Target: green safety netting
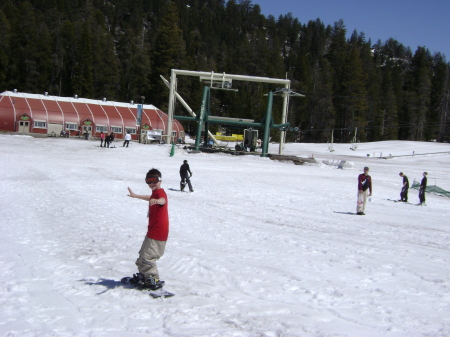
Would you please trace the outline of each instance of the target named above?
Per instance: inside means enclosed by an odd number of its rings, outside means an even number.
[[[439,195],[445,196],[450,198],[450,191],[447,191],[435,185],[427,185],[426,189],[426,193],[433,193]],[[419,190],[420,184],[418,181],[414,180],[414,181],[411,187],[412,189],[416,189]]]

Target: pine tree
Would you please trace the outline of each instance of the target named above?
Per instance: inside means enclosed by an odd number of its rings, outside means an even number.
[[[92,35],[92,51],[93,55],[92,60],[92,72],[95,98],[101,98],[105,97],[109,100],[117,100],[118,96],[119,78],[119,62],[115,53],[115,46],[114,41],[111,35],[107,33],[106,29],[102,21],[98,22],[91,22],[91,29],[97,33]],[[102,16],[99,20],[103,20]]]
[[[7,69],[9,64],[9,58],[8,54],[10,42],[10,26],[9,22],[1,9],[0,10],[0,30],[3,34],[0,34],[0,93],[7,89],[7,85],[8,81],[7,82],[8,73]]]
[[[122,100],[128,101],[133,100],[141,103],[140,96],[150,96],[150,77],[151,73],[150,58],[150,47],[145,38],[141,35],[139,35],[134,38],[129,38],[132,33],[130,30],[127,34],[122,34],[118,46],[119,46],[118,50],[121,67],[120,96]],[[145,33],[144,28],[141,34]]]
[[[349,131],[348,135],[353,134],[353,129],[358,128],[359,136],[362,141],[366,141],[365,128],[367,125],[367,100],[366,102],[367,93],[365,85],[367,76],[362,69],[362,63],[357,46],[352,46],[350,51],[347,56],[345,63],[342,86],[342,91],[343,96],[341,100],[341,116],[342,126]]]
[[[380,127],[379,131],[380,139],[383,140],[393,140],[397,139],[398,135],[398,119],[397,112],[396,99],[392,83],[391,70],[389,67],[384,69],[383,74],[383,80],[381,88],[381,106],[382,112],[379,119],[377,121]]]
[[[87,23],[84,23],[81,28],[81,32],[79,40],[77,41],[76,58],[76,62],[73,69],[73,87],[74,93],[80,97],[95,98],[94,83],[93,62],[92,37]]]
[[[186,50],[185,43],[182,36],[182,32],[179,26],[179,20],[177,8],[174,2],[170,2],[165,16],[161,19],[161,23],[155,43],[152,58],[152,91],[153,95],[152,99],[155,105],[164,110],[167,110],[168,97],[168,93],[167,89],[160,79],[160,75],[163,75],[166,79],[170,78],[171,69],[184,69]]]
[[[426,123],[429,116],[430,108],[431,82],[431,56],[428,50],[423,47],[419,47],[416,52],[412,60],[412,70],[410,75],[409,90],[409,97],[408,106],[411,118],[410,139],[413,140],[425,140]]]
[[[36,12],[29,2],[23,2],[16,8],[6,7],[8,13],[7,17],[11,18],[10,35],[10,47],[9,60],[13,64],[9,66],[9,81],[12,86],[21,90],[36,93],[41,93],[47,88],[49,81],[51,69],[51,62],[50,39],[49,32],[44,21]],[[26,16],[26,20],[21,19]]]
[[[52,88],[50,91],[53,95],[72,96],[77,93],[77,89],[74,86],[74,73],[77,60],[77,39],[75,30],[75,26],[70,20],[64,20],[58,28],[58,33],[56,45],[56,52],[54,58],[54,72],[55,74]]]
[[[438,53],[434,56],[434,75],[432,81],[432,87],[431,104],[432,110],[430,116],[430,124],[428,136],[429,139],[437,139],[437,141],[441,142],[450,140],[450,110],[450,64],[445,61],[445,57]]]

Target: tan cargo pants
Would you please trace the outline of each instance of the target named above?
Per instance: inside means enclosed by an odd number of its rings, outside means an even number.
[[[362,192],[362,193],[358,191],[357,202],[357,212],[364,212],[366,206],[369,193],[369,192],[368,188],[367,190]]]
[[[141,248],[139,252],[139,257],[136,261],[136,264],[140,273],[143,274],[146,279],[150,276],[152,276],[159,280],[159,274],[156,262],[159,258],[163,256],[165,249],[166,241],[160,241],[149,238],[146,236],[142,244]]]

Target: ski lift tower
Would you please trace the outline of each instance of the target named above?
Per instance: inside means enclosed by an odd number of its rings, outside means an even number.
[[[282,85],[284,86],[283,90],[289,91],[291,81],[287,79],[282,79],[263,77],[248,76],[209,72],[205,72],[184,70],[172,69],[171,72],[170,83],[169,90],[170,88],[168,110],[168,125],[167,129],[166,142],[170,144],[172,136],[172,130],[174,118],[174,108],[175,98],[179,99],[179,95],[177,95],[176,90],[177,76],[190,76],[199,77],[200,81],[209,82],[211,88],[232,90],[231,85],[233,80],[264,83],[272,83]],[[282,117],[281,124],[286,123],[288,102],[289,94],[284,94],[283,98]],[[279,154],[282,154],[283,144],[285,137],[285,131],[281,131]]]
[[[289,88],[282,88],[280,89],[279,89],[272,94],[275,96],[282,96],[283,98],[283,119],[282,123],[286,123],[287,121],[287,116],[289,105],[289,101],[290,97],[305,97],[305,95],[300,94],[293,91]],[[286,135],[286,131],[285,130],[281,130],[281,137],[279,147],[279,154],[282,154],[283,152]],[[286,103],[286,107],[284,106]]]

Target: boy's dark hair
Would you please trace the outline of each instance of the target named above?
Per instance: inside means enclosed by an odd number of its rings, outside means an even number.
[[[146,175],[146,178],[153,177],[160,177],[161,179],[162,175],[161,172],[158,170],[154,168],[153,168],[149,170]]]

